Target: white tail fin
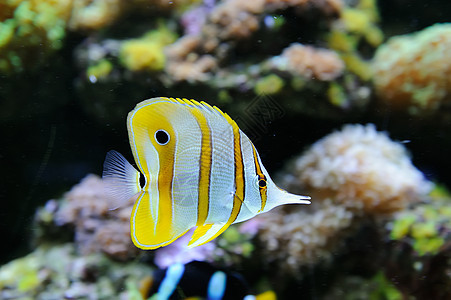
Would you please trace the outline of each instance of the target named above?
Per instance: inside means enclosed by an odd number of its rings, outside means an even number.
[[[283,194],[282,194],[280,199],[283,205],[284,204],[311,204],[311,202],[309,200],[312,198],[308,196],[298,195],[292,194],[285,191],[283,191]]]
[[[112,150],[107,153],[104,164],[103,175],[102,177],[105,184],[105,192],[110,204],[110,209],[113,210],[118,208],[125,204],[128,200],[136,194],[141,191],[139,180],[140,178],[140,173],[117,151]]]

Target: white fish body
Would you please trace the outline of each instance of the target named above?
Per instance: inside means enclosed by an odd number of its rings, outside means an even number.
[[[110,151],[107,155],[104,167],[104,177],[110,193],[119,205],[138,193],[138,198],[134,206],[131,218],[131,237],[136,246],[143,249],[153,249],[170,244],[193,227],[197,226],[188,245],[192,247],[201,245],[217,237],[233,223],[242,222],[279,205],[291,203],[309,204],[309,197],[290,194],[275,185],[263,165],[253,144],[228,115],[204,102],[199,103],[193,100],[165,98],[161,97],[147,100],[140,103],[129,113],[127,122],[130,143],[135,160],[140,172],[134,169],[118,152]],[[145,183],[142,188],[139,183],[140,173],[144,175]]]

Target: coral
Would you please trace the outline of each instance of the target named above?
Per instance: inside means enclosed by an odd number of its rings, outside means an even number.
[[[183,25],[184,29],[186,35],[197,35],[201,33],[202,27],[206,22],[208,14],[209,14],[214,6],[214,1],[203,1],[202,5],[194,7],[184,13],[181,18],[181,24]]]
[[[220,3],[213,7],[209,6],[193,11],[192,14],[198,14],[197,19],[191,16],[183,21],[188,34],[172,45],[167,48],[168,58],[168,66],[165,71],[171,76],[170,81],[205,82],[222,71],[218,66],[226,60],[228,55],[239,46],[239,41],[247,40],[261,30],[279,30],[283,23],[284,17],[274,17],[269,14],[293,8],[297,15],[305,16],[311,11],[318,12],[326,18],[332,18],[337,16],[342,6],[339,0],[321,1],[308,0],[304,1],[277,1],[265,0],[251,1],[229,0]],[[334,62],[320,61],[318,69]],[[327,60],[327,54],[313,57],[322,60]],[[262,24],[266,24],[267,29],[262,29]],[[324,69],[317,72],[328,72]]]
[[[378,48],[372,63],[375,89],[380,99],[392,108],[410,110],[411,112],[432,111],[451,101],[451,24],[447,24],[436,24],[419,32],[402,36],[391,37],[388,42]]]
[[[206,54],[200,55],[194,51],[200,46],[200,37],[187,35],[183,37],[171,45],[167,47],[165,51],[168,58],[168,62],[165,71],[176,81],[187,81],[191,82],[198,81],[207,81],[211,76],[211,72],[217,68],[217,60],[214,56]]]
[[[100,79],[100,80],[107,77],[112,71],[113,69],[113,64],[109,61],[105,59],[101,59],[103,60],[98,61],[98,63],[89,67],[86,72],[86,76],[89,78],[91,82],[95,82]]]
[[[265,258],[265,263],[272,263],[285,272],[297,274],[300,266],[307,264],[313,264],[321,260],[330,259],[332,254],[331,249],[336,248],[338,243],[346,234],[346,230],[350,227],[353,220],[354,214],[342,206],[338,206],[330,199],[324,199],[320,201],[316,200],[308,209],[296,207],[285,208],[278,209],[270,213],[258,216],[255,221],[247,221],[250,222],[258,222],[258,239]]]
[[[0,72],[5,73],[20,72],[26,69],[38,66],[52,53],[61,48],[67,31],[74,31],[83,32],[101,29],[112,24],[128,12],[140,10],[150,10],[155,9],[166,10],[179,8],[190,3],[190,1],[171,1],[171,5],[166,1],[155,0],[150,2],[137,0],[133,1],[119,0],[70,0],[66,1],[48,0],[33,0],[19,1],[9,0],[0,5]],[[158,47],[146,47],[161,56],[162,50]],[[167,34],[168,39],[174,39],[174,35],[166,31],[161,34]],[[156,61],[162,61],[157,56]]]
[[[385,271],[397,286],[401,290],[408,292],[410,296],[419,299],[430,297],[436,299],[448,299],[451,295],[451,262],[450,258],[451,252],[451,211],[450,207],[451,199],[448,193],[444,193],[441,187],[436,185],[430,194],[430,198],[423,202],[398,213],[394,215],[394,219],[386,224],[385,228],[392,240],[386,254]]]
[[[346,102],[347,98],[345,92],[341,86],[335,82],[332,82],[327,91],[327,95],[329,99],[330,103],[331,103],[337,106],[343,106]]]
[[[328,300],[345,298],[350,299],[383,299],[390,300],[403,299],[403,295],[387,277],[383,272],[379,272],[371,278],[368,279],[355,276],[342,276],[326,294],[322,299]]]
[[[343,10],[341,15],[341,19],[347,31],[352,34],[360,35],[365,38],[368,43],[373,46],[377,46],[382,43],[383,39],[383,34],[381,30],[375,25],[379,20],[378,12],[375,0],[363,0],[359,1],[356,7],[347,7]]]
[[[100,29],[111,24],[118,19],[125,8],[126,2],[121,0],[73,0],[73,8],[71,17],[68,23],[69,28],[72,30],[91,30]]]
[[[206,261],[210,262],[214,260],[214,256],[220,256],[224,253],[219,249],[219,254],[215,243],[211,242],[189,250],[186,246],[191,238],[191,234],[194,230],[192,230],[169,245],[165,247],[160,248],[155,251],[155,255],[154,262],[159,268],[163,269],[168,267],[176,263],[181,263],[185,264],[195,260],[200,261]]]
[[[75,230],[75,241],[78,251],[83,255],[100,252],[104,253],[118,260],[126,260],[137,256],[139,251],[133,244],[130,237],[130,228],[129,221],[134,200],[132,197],[126,205],[115,210],[109,210],[111,206],[108,199],[104,193],[104,186],[102,180],[98,177],[94,175],[89,175],[75,186],[65,195],[63,200],[53,214],[54,226],[73,226]]]
[[[424,177],[422,173],[413,166],[405,148],[402,144],[391,141],[386,134],[377,132],[374,126],[370,124],[365,126],[359,125],[346,125],[341,131],[330,134],[314,144],[308,151],[295,162],[295,176],[299,183],[305,185],[307,189],[311,190],[313,198],[318,194],[321,198],[332,197],[335,202],[345,204],[370,214],[389,213],[397,211],[404,208],[406,204],[422,198],[429,192],[431,185]]]
[[[330,134],[314,144],[302,155],[290,164],[291,169],[279,177],[280,184],[292,192],[310,195],[313,203],[307,207],[288,206],[257,217],[247,223],[255,223],[258,248],[271,268],[278,274],[288,273],[302,275],[300,271],[303,266],[317,264],[321,262],[329,263],[334,259],[333,254],[342,252],[344,248],[343,240],[350,239],[365,222],[375,222],[366,226],[371,226],[385,224],[395,212],[400,212],[408,204],[414,204],[426,199],[432,186],[412,164],[406,150],[401,144],[391,141],[385,133],[376,132],[374,125],[346,125],[341,131]],[[416,234],[429,239],[437,232],[430,225],[418,226]],[[396,235],[402,237],[408,233],[413,222],[409,219],[407,223],[395,226]],[[423,247],[434,247],[435,241]]]
[[[353,6],[346,5],[342,10],[340,18],[333,22],[331,31],[327,34],[327,41],[330,48],[337,51],[344,62],[348,71],[355,74],[361,79],[367,81],[371,79],[372,74],[369,62],[364,59],[357,48],[363,41],[367,43],[372,47],[378,47],[382,42],[384,37],[382,32],[377,25],[379,21],[379,13],[375,0],[361,0],[356,2]]]
[[[334,15],[338,14],[341,10],[343,6],[343,1],[339,0],[327,0],[323,1],[309,0],[265,0],[265,8],[273,11],[285,9],[290,8],[294,8],[300,12],[304,11],[315,10],[321,11],[324,15]]]
[[[274,68],[290,72],[298,76],[302,76],[308,79],[314,78],[319,80],[326,81],[334,80],[342,74],[344,69],[344,64],[337,54],[333,51],[325,49],[321,49],[310,46],[305,46],[298,43],[295,43],[284,49],[281,55],[273,57],[270,62]]]
[[[391,239],[404,242],[412,246],[419,256],[430,255],[435,255],[440,251],[447,241],[451,240],[451,210],[449,207],[449,197],[438,197],[431,196],[431,200],[429,203],[424,203],[408,210],[398,213],[393,221],[386,226],[390,229],[390,235]],[[435,193],[431,191],[431,195]]]
[[[340,12],[342,5],[341,1],[337,0],[318,1],[312,0],[298,1],[262,0],[252,1],[226,0],[212,9],[202,31],[202,36],[205,42],[218,46],[220,41],[235,40],[239,40],[250,37],[253,33],[260,29],[260,22],[264,14],[285,10],[291,8],[295,8],[296,14],[301,15],[305,14],[311,11],[317,11],[326,16],[335,16]]]
[[[182,9],[186,6],[196,2],[195,0],[174,0],[172,1],[158,0],[77,0],[70,0],[72,7],[71,15],[68,21],[68,29],[74,31],[79,31],[83,32],[87,31],[98,30],[113,24],[119,20],[125,15],[130,12],[138,12],[151,15],[157,12],[166,12],[168,11]]]
[[[278,76],[274,74],[270,74],[256,82],[254,89],[254,91],[257,95],[264,94],[270,95],[272,94],[276,94],[282,90],[284,86],[284,81]]]
[[[65,35],[65,28],[70,6],[66,2],[48,0],[46,1],[37,1],[29,0],[27,1],[8,1],[4,4],[0,6],[2,12],[0,16],[0,72],[5,73],[19,72],[27,68],[32,68],[38,65],[54,51],[60,48]]]
[[[151,275],[152,269],[146,265],[136,262],[125,264],[115,262],[100,253],[82,257],[76,256],[73,244],[63,244],[55,246],[41,246],[28,255],[10,262],[0,268],[0,299],[63,299],[67,298],[74,299],[114,299],[118,296],[122,299],[141,299],[145,294],[136,293],[139,289],[142,279]]]
[[[162,23],[160,23],[158,28],[149,32],[142,37],[137,39],[132,39],[124,42],[121,46],[119,58],[122,64],[127,68],[133,71],[141,71],[146,70],[155,71],[159,71],[163,69],[166,62],[166,58],[163,49],[165,46],[175,41],[176,37],[175,33]]]

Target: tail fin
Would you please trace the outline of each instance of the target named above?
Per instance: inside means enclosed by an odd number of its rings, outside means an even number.
[[[102,177],[105,184],[105,193],[110,202],[110,209],[113,210],[118,208],[125,204],[130,198],[141,191],[140,183],[140,173],[117,151],[112,150],[107,153],[104,164],[103,175]]]
[[[311,204],[310,199],[312,198],[309,196],[297,195],[289,193],[283,190],[280,191],[284,192],[281,194],[279,199],[280,199],[281,204]]]

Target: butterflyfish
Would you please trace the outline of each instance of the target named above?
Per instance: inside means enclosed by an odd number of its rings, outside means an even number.
[[[282,204],[309,204],[310,197],[291,194],[277,187],[266,170],[254,145],[230,117],[215,106],[193,100],[159,97],[140,102],[128,115],[127,124],[130,145],[138,171],[120,154],[114,150],[107,153],[104,168],[103,176],[111,199],[119,206],[136,195],[136,199],[130,219],[131,238],[136,246],[143,249],[155,249],[170,244],[196,226],[187,247],[195,247],[213,240],[234,223],[242,222]]]

